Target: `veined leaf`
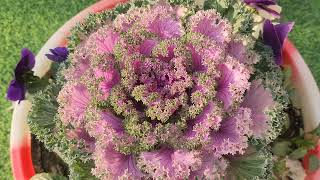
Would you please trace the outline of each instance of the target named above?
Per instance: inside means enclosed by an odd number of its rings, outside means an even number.
[[[261,178],[263,177],[268,169],[267,165],[268,166],[270,162],[270,154],[268,154],[262,150],[262,151],[250,153],[251,154],[241,156],[233,159],[231,161],[228,175],[231,179],[242,180],[246,179],[247,180]]]
[[[307,149],[303,148],[299,148],[295,150],[289,155],[289,158],[296,160],[303,158],[307,152]]]
[[[316,155],[311,155],[309,158],[309,166],[308,166],[310,171],[312,171],[312,172],[317,170],[320,166],[320,161]]]

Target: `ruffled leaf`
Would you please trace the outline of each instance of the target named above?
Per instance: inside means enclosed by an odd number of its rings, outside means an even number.
[[[261,83],[261,81],[253,81],[250,88],[247,93],[242,103],[242,107],[250,108],[251,110],[251,117],[253,121],[253,128],[252,126],[253,132],[255,137],[261,137],[267,132],[269,127],[268,126],[269,117],[265,114],[268,109],[271,109],[274,104],[273,98],[271,93],[267,90],[265,89]]]
[[[270,162],[269,155],[264,153],[263,151],[258,151],[260,152],[249,152],[246,154],[242,156],[230,158],[230,164],[228,176],[229,178],[239,180],[248,179],[252,179],[263,178],[264,174],[266,173],[268,169],[267,167]]]
[[[169,39],[178,37],[181,35],[181,31],[179,22],[169,17],[163,19],[159,17],[156,17],[154,21],[150,24],[149,29],[152,33],[154,33],[163,39]]]

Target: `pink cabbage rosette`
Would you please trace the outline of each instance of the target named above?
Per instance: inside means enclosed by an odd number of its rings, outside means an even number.
[[[249,145],[249,138],[263,138],[270,128],[269,119],[265,112],[275,104],[271,94],[259,79],[253,80],[254,64],[259,60],[258,55],[243,42],[241,35],[234,33],[230,22],[222,17],[214,10],[193,12],[182,6],[175,7],[163,2],[146,7],[130,9],[127,13],[118,15],[115,20],[100,28],[74,49],[70,56],[71,64],[64,72],[67,82],[59,93],[59,116],[63,123],[70,131],[68,138],[83,140],[92,154],[95,165],[92,173],[103,179],[119,179],[123,178],[136,179],[144,178],[165,179],[193,179],[198,178],[219,179],[227,175],[230,156],[244,154]]]

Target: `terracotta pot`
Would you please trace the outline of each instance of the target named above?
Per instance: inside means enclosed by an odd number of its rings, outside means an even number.
[[[305,127],[305,131],[310,131],[317,127],[320,121],[320,113],[319,109],[320,105],[320,93],[315,81],[308,67],[301,56],[298,51],[290,41],[286,40],[283,52],[284,52],[285,64],[291,67],[293,71],[292,81],[297,93],[298,101],[302,109]],[[27,180],[35,174],[31,156],[31,137],[29,128],[26,122],[31,106],[29,101],[26,100],[19,103],[21,104],[15,103],[11,127],[10,148],[11,161],[14,178],[18,180]],[[96,13],[113,7],[118,3],[127,1],[125,0],[102,0],[89,7],[81,12],[66,23],[55,33],[51,37],[41,49],[36,57],[36,63],[34,69],[35,75],[42,77],[49,69],[51,62],[46,58],[45,54],[48,53],[50,48],[54,48],[58,46],[65,46],[67,42],[66,37],[70,34],[70,30],[79,22],[80,22],[90,13]]]

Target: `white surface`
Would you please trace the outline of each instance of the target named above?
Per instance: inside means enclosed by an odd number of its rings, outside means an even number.
[[[296,74],[294,74],[295,79],[294,79],[293,83],[295,87],[297,95],[296,97],[299,105],[302,109],[303,118],[304,122],[304,128],[306,132],[309,132],[317,128],[320,122],[320,93],[316,83],[308,67],[299,53],[295,53],[294,55],[293,53],[294,61],[294,67],[300,67],[295,70],[297,70]]]
[[[29,112],[31,108],[31,104],[30,101],[26,100],[24,100],[19,103],[17,102],[14,103],[14,107],[13,116],[11,124],[11,129],[10,134],[11,132],[10,139],[10,145],[13,146],[18,146],[22,145],[26,143],[25,141],[28,136],[28,133],[30,133],[28,123],[27,125],[26,119],[27,121],[28,112]]]

